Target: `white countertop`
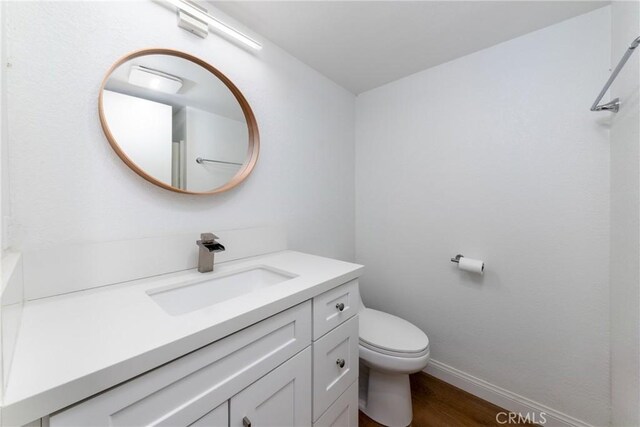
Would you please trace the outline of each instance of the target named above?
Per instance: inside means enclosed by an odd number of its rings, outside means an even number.
[[[215,265],[215,272],[202,274],[192,270],[175,273],[27,302],[24,307],[20,329],[3,402],[2,415],[4,425],[20,425],[42,417],[210,343],[355,278],[361,275],[363,266],[292,251],[284,251]],[[269,266],[295,274],[295,278],[192,312],[176,316],[169,315],[147,295],[146,290],[205,277],[212,277],[258,264]]]

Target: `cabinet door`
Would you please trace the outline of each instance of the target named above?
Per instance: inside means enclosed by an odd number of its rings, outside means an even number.
[[[230,402],[230,427],[302,427],[311,425],[311,348],[306,349],[232,398]]]

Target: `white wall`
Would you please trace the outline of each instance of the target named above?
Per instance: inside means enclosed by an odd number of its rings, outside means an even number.
[[[103,94],[103,105],[109,129],[118,144],[127,156],[148,174],[165,183],[171,183],[172,163],[172,107],[168,105],[133,96],[105,90]]]
[[[409,319],[428,333],[434,360],[566,414],[599,426],[609,423],[609,155],[608,128],[588,108],[608,75],[610,60],[610,8],[604,8],[427,70],[359,95],[356,106],[356,261],[367,265],[361,291],[365,303]],[[460,271],[448,260],[459,253],[486,261],[484,278]]]
[[[4,68],[6,63],[5,34],[5,4],[0,2],[0,193],[0,229],[0,250],[5,250],[6,240],[3,238],[5,222],[5,210],[8,205],[4,200],[8,200],[8,182],[7,177],[8,173],[7,150],[6,152],[7,140],[5,133],[6,122],[5,117],[6,113],[5,100],[5,75]],[[0,384],[3,384],[0,388],[0,400],[3,400],[4,390],[4,372],[0,372]],[[0,306],[0,335],[4,325],[2,322],[2,309]],[[2,351],[0,351],[0,365],[4,367],[4,356]],[[0,425],[2,422],[2,415],[0,409]],[[0,278],[2,272],[0,270]]]
[[[251,52],[212,33],[205,41],[177,27],[175,12],[153,1],[137,2],[12,2],[7,4],[7,40],[14,64],[8,73],[9,131],[12,212],[14,224],[12,246],[26,250],[68,242],[114,240],[187,232],[213,231],[258,225],[285,224],[292,249],[349,260],[353,258],[354,188],[354,96],[265,40],[262,52]],[[245,95],[257,119],[261,140],[260,156],[255,171],[242,185],[224,194],[204,197],[178,194],[153,186],[128,169],[110,147],[101,131],[97,111],[98,89],[106,71],[120,56],[137,49],[158,46],[182,50],[206,60],[228,76]]]
[[[627,63],[612,86],[610,93],[612,98],[618,97],[622,100],[619,113],[610,115],[611,133],[611,277],[610,281],[611,315],[611,354],[612,424],[616,426],[640,425],[640,207],[640,108],[639,103],[640,53],[636,52]],[[633,40],[640,35],[640,6],[638,2],[627,2],[617,1],[612,3],[612,38],[611,61],[615,66]]]
[[[0,222],[2,230],[0,232],[0,248],[3,250],[9,246],[8,239],[4,238],[6,227],[7,229],[6,219],[10,214],[10,198],[9,175],[8,148],[8,126],[7,119],[6,74],[5,70],[9,62],[6,46],[6,2],[0,2],[0,193]]]

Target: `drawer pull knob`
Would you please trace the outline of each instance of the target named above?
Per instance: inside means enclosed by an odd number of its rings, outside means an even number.
[[[249,418],[245,416],[242,421],[244,427],[251,427],[251,422]]]
[[[342,312],[343,311],[345,307],[344,303],[338,303],[337,302],[336,307],[338,310],[338,311]]]
[[[344,368],[345,364],[345,360],[340,358],[336,360],[336,364],[341,368]]]

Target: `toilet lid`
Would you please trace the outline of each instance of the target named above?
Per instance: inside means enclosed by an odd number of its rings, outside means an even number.
[[[424,351],[428,347],[429,343],[427,335],[416,326],[405,320],[387,313],[371,309],[365,308],[359,312],[359,339],[370,346],[393,352],[402,353],[419,353]]]

